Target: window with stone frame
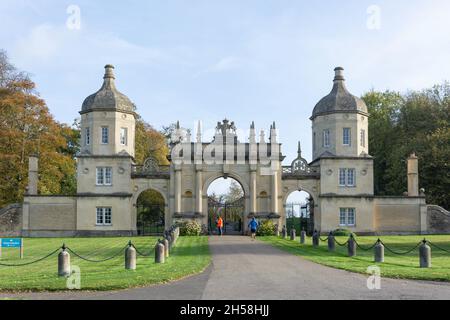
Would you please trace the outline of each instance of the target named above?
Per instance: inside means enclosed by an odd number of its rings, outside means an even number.
[[[352,227],[356,225],[355,208],[340,208],[339,217],[339,225],[342,226],[348,226]]]
[[[120,144],[123,145],[127,145],[128,137],[128,132],[127,128],[120,128]]]
[[[103,226],[111,225],[112,223],[112,211],[111,207],[97,207],[96,210],[96,225]]]
[[[331,130],[327,129],[323,131],[323,147],[326,148],[330,147],[330,131]]]
[[[97,167],[96,170],[96,184],[99,186],[111,186],[112,184],[112,168],[110,167]]]
[[[353,168],[340,168],[339,171],[339,186],[344,187],[352,187],[356,186],[356,170]]]
[[[362,147],[366,147],[366,136],[365,131],[366,130],[362,129],[360,131],[360,146]]]
[[[109,128],[105,126],[103,127],[101,127],[101,143],[104,144],[108,144],[109,142]]]
[[[351,146],[351,128],[343,128],[343,145],[346,146]]]
[[[90,127],[86,127],[85,130],[85,143],[86,147],[88,145],[90,145],[91,136],[90,133]]]

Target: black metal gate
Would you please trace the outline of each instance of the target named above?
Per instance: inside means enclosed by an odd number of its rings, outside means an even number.
[[[165,210],[165,206],[162,204],[154,204],[148,205],[141,205],[137,206],[137,227],[138,235],[142,236],[155,235],[163,235],[165,228],[165,220],[164,216]]]
[[[221,216],[223,220],[224,224],[223,230],[224,234],[231,235],[242,235],[244,232],[244,219],[245,201],[244,197],[232,202],[222,201],[218,201],[214,198],[208,197],[208,228],[210,234],[217,234],[217,228],[216,226],[218,217]]]
[[[314,204],[313,200],[311,200],[305,204],[293,203],[288,203],[285,205],[286,219],[286,227],[288,231],[292,229],[296,229],[296,233],[299,234],[302,230],[306,231],[309,236],[313,235],[314,227]],[[297,216],[293,213],[299,210],[300,214]],[[297,210],[294,208],[297,207]]]

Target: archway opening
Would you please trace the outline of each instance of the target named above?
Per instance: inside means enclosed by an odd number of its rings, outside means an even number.
[[[164,198],[161,193],[152,189],[144,191],[139,195],[136,205],[137,215],[137,229],[138,235],[144,236],[145,235],[159,235],[164,233],[165,227],[165,202]]]
[[[210,234],[220,234],[217,225],[220,216],[223,221],[223,234],[228,235],[242,235],[244,231],[245,196],[243,187],[241,185],[238,181],[232,178],[226,178],[222,177],[215,180],[211,183],[207,190],[208,198],[208,230]]]
[[[298,235],[302,230],[306,231],[308,235],[312,235],[314,228],[314,199],[308,192],[304,191],[293,191],[288,197],[284,205],[286,220],[286,226],[288,230],[295,229]]]

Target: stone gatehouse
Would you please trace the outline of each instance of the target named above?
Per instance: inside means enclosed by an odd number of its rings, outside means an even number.
[[[203,225],[208,225],[208,204],[207,191],[210,184],[218,178],[229,177],[239,182],[244,192],[243,227],[246,228],[248,219],[254,216],[260,219],[271,219],[281,228],[286,222],[285,204],[289,195],[295,191],[307,191],[311,198],[314,228],[324,233],[343,227],[365,234],[384,233],[413,233],[444,232],[450,230],[449,214],[440,207],[426,205],[423,189],[419,189],[417,157],[413,154],[407,160],[408,190],[404,196],[378,196],[374,194],[373,171],[373,159],[370,155],[368,124],[370,115],[364,102],[346,89],[342,68],[336,68],[331,92],[317,103],[312,113],[313,160],[309,162],[302,157],[300,142],[298,148],[298,157],[285,166],[275,122],[266,135],[264,131],[256,133],[254,123],[250,124],[248,141],[238,141],[236,124],[226,119],[217,123],[216,132],[212,141],[203,141],[200,123],[194,137],[177,128],[177,139],[171,147],[170,166],[160,166],[151,158],[140,164],[134,162],[135,148],[135,109],[130,99],[115,88],[114,66],[106,65],[102,88],[85,99],[81,108],[81,150],[77,158],[77,194],[72,196],[57,195],[45,196],[37,193],[38,157],[31,157],[29,164],[29,187],[20,211],[19,226],[15,227],[16,233],[27,236],[133,235],[137,233],[136,206],[138,195],[149,189],[159,192],[164,200],[164,219],[166,227],[177,221],[195,219]]]

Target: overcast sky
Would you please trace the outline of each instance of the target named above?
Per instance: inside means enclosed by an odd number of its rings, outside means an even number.
[[[77,117],[84,98],[100,88],[105,64],[115,65],[117,87],[135,103],[141,116],[156,128],[180,120],[183,127],[196,128],[195,121],[202,120],[204,129],[210,132],[217,122],[225,117],[234,121],[244,134],[253,119],[258,129],[268,129],[272,121],[276,121],[287,164],[295,158],[298,139],[302,142],[305,157],[311,161],[311,124],[309,118],[316,102],[331,90],[334,66],[344,66],[348,87],[353,94],[360,95],[372,88],[379,90],[389,89],[402,91],[425,88],[448,79],[450,72],[450,0],[345,1],[215,0],[115,1],[76,1],[0,0],[0,47],[7,50],[12,61],[17,67],[31,73],[41,95],[58,121],[70,123]],[[241,142],[247,138],[242,133]]]

